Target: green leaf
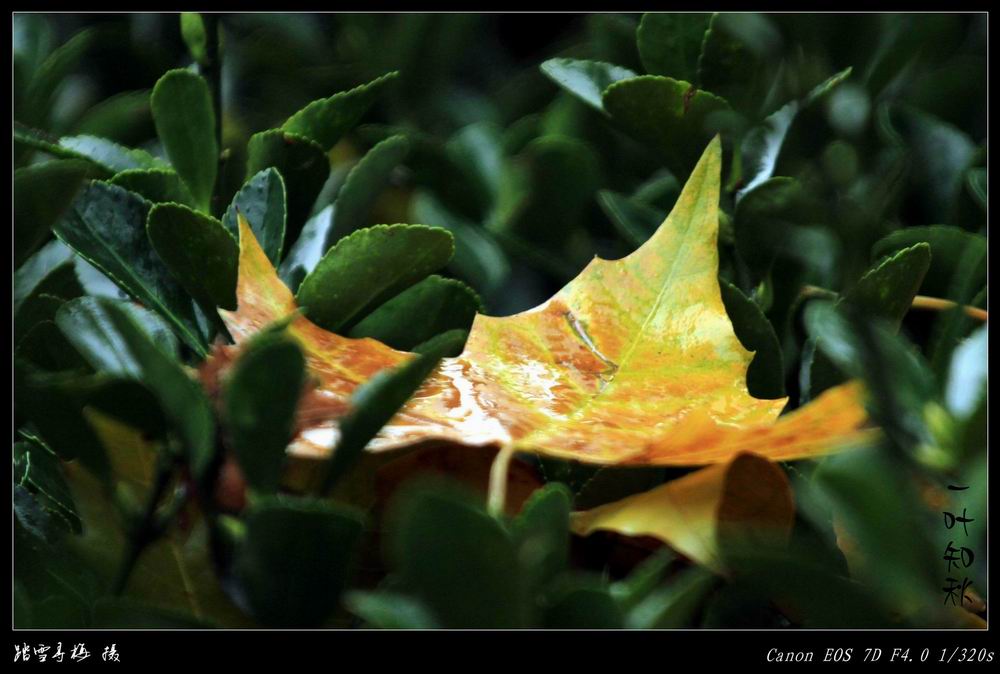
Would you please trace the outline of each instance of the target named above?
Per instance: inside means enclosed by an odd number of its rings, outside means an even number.
[[[151,109],[158,136],[174,168],[190,189],[200,210],[209,212],[215,183],[220,149],[215,135],[216,117],[209,88],[204,78],[190,71],[180,69],[169,71],[158,80],[151,95]]]
[[[625,579],[614,583],[610,586],[611,594],[623,609],[627,613],[659,586],[670,565],[678,559],[678,555],[667,546],[663,546],[636,566]]]
[[[296,292],[305,276],[315,268],[327,250],[326,242],[333,228],[335,212],[335,204],[330,204],[319,211],[307,221],[297,239],[288,252],[278,269],[280,277],[292,291]]]
[[[624,625],[624,617],[620,608],[604,585],[589,580],[580,580],[575,582],[565,582],[549,605],[545,608],[542,620],[542,627],[546,629],[621,629]]]
[[[191,55],[198,64],[205,65],[207,57],[206,45],[207,37],[204,23],[200,14],[195,12],[182,12],[180,16],[180,25],[182,37]]]
[[[385,591],[375,592],[352,591],[346,594],[344,600],[346,608],[366,622],[365,627],[384,629],[439,629],[440,627],[423,603],[405,595]]]
[[[387,555],[393,568],[399,575],[402,588],[417,597],[430,608],[444,628],[500,629],[526,627],[526,592],[519,576],[517,555],[511,538],[502,526],[468,495],[455,489],[410,486],[395,502],[387,520]]]
[[[717,583],[715,576],[707,570],[697,567],[686,571],[658,589],[653,591],[635,605],[626,615],[626,627],[634,629],[673,629],[693,626],[697,614],[708,594]]]
[[[454,329],[439,334],[416,346],[411,350],[415,353],[420,354],[427,354],[440,352],[445,357],[456,357],[462,353],[468,336],[468,331],[459,329]]]
[[[287,216],[285,183],[280,173],[274,167],[259,172],[247,181],[236,195],[223,216],[222,223],[238,241],[239,233],[237,214],[242,213],[247,220],[258,241],[272,263],[277,264],[281,258],[285,233]]]
[[[411,216],[414,221],[428,223],[445,228],[453,235],[455,242],[455,255],[448,264],[447,269],[487,296],[499,291],[510,273],[510,264],[503,250],[484,228],[446,209],[442,203],[428,193],[420,192],[415,196],[411,206]]]
[[[464,343],[466,335],[452,333],[450,338],[443,338],[422,353],[398,367],[380,372],[356,389],[351,398],[351,411],[339,421],[340,436],[328,465],[322,487],[322,492],[328,492],[336,482],[360,456],[368,443],[410,398],[420,385],[445,355],[454,349],[456,342]]]
[[[397,295],[370,313],[348,332],[350,337],[371,337],[400,350],[408,351],[438,334],[453,329],[468,330],[481,304],[475,292],[459,281],[432,275]]]
[[[509,527],[516,548],[521,570],[529,587],[538,590],[568,568],[569,560],[570,526],[569,521],[572,499],[569,489],[561,483],[549,483],[543,488],[533,493]]]
[[[730,101],[736,110],[745,110],[752,116],[768,113],[773,104],[769,95],[781,71],[778,56],[782,40],[779,32],[767,16],[760,14],[715,13],[705,34],[698,66],[700,85]]]
[[[278,627],[317,627],[333,613],[351,572],[355,549],[363,528],[361,516],[355,510],[313,499],[284,497],[265,499],[255,505],[246,518],[246,537],[238,550],[233,572],[240,583],[251,611],[263,624]]]
[[[769,399],[785,397],[783,357],[780,345],[773,327],[757,304],[745,295],[735,286],[720,278],[720,286],[723,302],[732,323],[734,331],[745,349],[756,352],[748,368],[746,379],[749,393],[756,398]]]
[[[13,444],[13,482],[31,492],[40,505],[48,511],[68,531],[79,534],[82,529],[81,521],[69,489],[61,472],[58,458],[42,445],[36,442],[21,441]]]
[[[173,170],[156,168],[158,169],[128,169],[115,174],[108,182],[138,194],[152,203],[176,203],[194,207],[196,201],[187,186]]]
[[[109,97],[89,108],[72,127],[75,134],[107,139],[128,145],[136,143],[152,135],[154,129],[150,107],[150,90],[136,90],[123,92]]]
[[[99,32],[93,29],[78,32],[48,55],[34,73],[25,93],[24,120],[31,124],[46,126],[55,94],[59,88],[87,51],[98,42]]]
[[[723,99],[707,91],[697,89],[687,82],[659,76],[642,76],[612,84],[603,94],[603,106],[622,130],[650,148],[665,165],[678,175],[687,175],[695,165],[703,149],[717,132],[723,129],[726,113],[730,111],[729,104]]]
[[[128,148],[106,139],[88,135],[68,136],[54,139],[44,132],[15,123],[14,130],[14,141],[61,158],[86,160],[92,164],[96,173],[104,172],[109,175],[129,169],[169,169],[170,165],[142,150]],[[94,177],[104,177],[99,174]]]
[[[931,253],[929,245],[921,243],[902,250],[883,260],[864,275],[838,302],[846,303],[866,317],[884,320],[892,329],[898,329],[912,302],[931,263]],[[808,367],[808,387],[809,397],[813,398],[823,391],[844,381],[844,377],[824,353],[816,353],[804,360],[804,367]],[[806,349],[808,354],[814,349],[814,345]]]
[[[984,168],[976,168],[969,170],[966,174],[966,188],[975,201],[985,212],[987,208],[988,182],[988,171]]]
[[[91,173],[91,167],[85,162],[69,159],[51,161],[16,170],[14,174],[13,191],[14,225],[13,262],[16,269],[48,237],[51,227],[69,207]]]
[[[39,286],[48,276],[68,262],[73,262],[74,252],[56,238],[43,246],[29,258],[14,272],[12,281],[13,313],[17,312],[20,306]],[[52,293],[47,289],[43,292],[60,296],[60,290]],[[55,286],[60,289],[64,284],[60,283]]]
[[[315,142],[325,151],[333,147],[347,131],[356,124],[387,85],[398,77],[398,72],[392,71],[368,83],[323,99],[316,100],[294,114],[282,126],[283,130],[309,139]]]
[[[285,457],[285,449],[291,438],[299,399],[305,383],[305,362],[301,350],[296,343],[279,334],[265,333],[263,337],[253,340],[234,365],[225,386],[224,396],[227,428],[236,457],[250,487],[263,494],[274,493],[280,484]]]
[[[372,309],[446,264],[454,252],[453,238],[446,230],[418,225],[382,225],[360,230],[338,242],[320,261],[315,268],[302,282],[296,295],[297,304],[305,308],[310,320],[330,331],[347,331]]]
[[[636,77],[638,75],[629,69],[603,62],[565,58],[554,58],[543,62],[540,67],[542,72],[558,85],[595,109],[606,114],[602,101],[602,94],[609,85],[619,81]]]
[[[247,146],[247,180],[268,168],[276,168],[285,181],[287,202],[286,240],[295,240],[312,211],[315,201],[330,173],[329,160],[322,147],[310,139],[277,129],[273,129],[252,135]]]
[[[53,228],[60,239],[110,278],[120,287],[145,306],[155,310],[170,323],[185,342],[199,355],[207,354],[207,344],[196,317],[195,307],[190,297],[176,281],[152,247],[146,234],[146,223],[150,203],[122,188],[96,182],[87,187],[74,204],[73,209]]]
[[[100,598],[92,607],[92,617],[90,628],[95,629],[115,630],[144,629],[179,630],[206,629],[215,627],[215,625],[176,610],[167,610],[151,604],[124,597]]]
[[[634,198],[609,190],[601,190],[598,194],[598,202],[622,237],[630,244],[635,247],[641,246],[652,234],[658,226],[666,217],[664,213]]]
[[[212,217],[178,204],[157,204],[149,212],[147,226],[148,237],[154,249],[177,281],[192,296],[208,308],[220,307],[229,310],[236,309],[236,284],[239,252],[236,240],[220,223]]]
[[[745,194],[737,204],[733,219],[736,249],[759,281],[767,276],[776,257],[787,249],[789,232],[804,225],[812,224],[816,219],[814,212],[815,208],[808,194],[796,179],[785,177],[775,177],[767,180]]]
[[[387,184],[391,173],[405,158],[409,150],[409,144],[404,136],[397,135],[380,142],[371,149],[349,172],[336,198],[332,227],[325,243],[325,250],[342,238],[351,234],[364,226],[373,204]]]
[[[767,117],[760,126],[756,127],[745,135],[740,145],[741,179],[742,187],[736,195],[737,202],[744,195],[773,176],[776,165],[790,128],[799,113],[819,101],[851,75],[853,69],[849,67],[814,87],[803,99],[791,101]]]
[[[661,75],[696,83],[698,63],[705,35],[712,17],[710,13],[671,13],[651,12],[643,15],[637,31],[637,43],[640,57],[647,72],[653,75]]]
[[[970,274],[969,287],[981,288],[986,282],[986,258],[987,242],[986,237],[968,232],[960,228],[946,225],[932,225],[902,228],[891,233],[874,244],[871,255],[876,259],[922,242],[929,244],[931,255],[930,266],[920,287],[922,294],[960,301],[965,300],[954,295],[954,282],[961,272]],[[982,251],[980,264],[971,269],[963,269],[963,256],[970,254],[965,260],[974,259]]]
[[[201,480],[214,456],[215,429],[211,407],[200,385],[190,377],[173,355],[166,351],[133,317],[134,313],[123,308],[121,304],[100,298],[84,297],[66,303],[57,313],[56,322],[67,337],[96,370],[104,370],[119,376],[134,378],[149,387],[156,396],[165,414],[183,439],[194,477]]]

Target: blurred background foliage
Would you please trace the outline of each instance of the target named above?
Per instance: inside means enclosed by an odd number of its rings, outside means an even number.
[[[954,533],[939,522],[949,483],[971,484],[961,503],[977,518],[971,529],[977,563],[969,570],[977,596],[986,598],[985,393],[987,328],[960,308],[906,310],[913,293],[986,309],[986,15],[982,14],[732,14],[718,15],[228,14],[220,17],[222,163],[212,212],[219,217],[248,176],[248,140],[310,102],[398,71],[359,123],[328,150],[329,176],[283,175],[290,196],[285,251],[312,219],[335,216],[342,233],[381,223],[420,223],[448,228],[457,246],[446,273],[475,289],[487,314],[508,315],[542,303],[594,257],[619,258],[643,242],[668,213],[698,155],[712,136],[721,132],[725,151],[719,275],[764,312],[778,340],[770,393],[790,395],[790,410],[848,376],[862,377],[872,390],[871,415],[887,430],[885,446],[822,461],[790,464],[799,510],[792,546],[783,552],[733,551],[733,575],[719,578],[675,557],[602,534],[568,544],[569,499],[592,506],[659,484],[677,471],[604,470],[569,464],[543,466],[547,479],[567,486],[545,491],[534,514],[557,542],[553,572],[526,589],[518,521],[495,523],[476,500],[445,485],[416,488],[391,522],[386,557],[396,573],[372,591],[385,569],[367,559],[340,608],[340,585],[323,596],[273,584],[277,574],[312,577],[313,569],[269,569],[284,562],[274,542],[289,527],[327,527],[317,504],[276,502],[261,506],[249,520],[216,520],[210,543],[232,614],[205,611],[205,623],[317,624],[395,626],[868,626],[966,623],[942,609],[945,543]],[[48,161],[38,139],[96,136],[164,158],[150,106],[152,86],[171,68],[205,69],[205,23],[164,14],[16,14],[13,23],[15,169]],[[29,625],[179,625],[194,618],[165,613],[157,591],[112,600],[103,581],[63,558],[41,517],[66,489],[48,472],[31,482],[27,468],[47,461],[46,432],[29,413],[14,447],[15,497],[24,538],[15,560],[15,611]],[[889,265],[880,283],[864,282],[888,255],[927,243],[931,259],[910,290],[892,290],[914,276]],[[96,272],[83,279],[84,294],[117,294]],[[240,564],[219,566],[229,539],[245,541]],[[304,547],[299,553],[347,569],[338,552]],[[48,239],[15,243],[17,266]],[[353,544],[358,534],[349,516],[331,536]],[[353,169],[357,189],[341,191]]]

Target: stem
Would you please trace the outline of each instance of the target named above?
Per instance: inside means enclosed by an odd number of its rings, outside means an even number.
[[[211,208],[213,213],[219,212],[219,188],[224,165],[222,139],[222,121],[223,115],[221,89],[221,55],[219,47],[221,25],[218,14],[210,13],[204,13],[201,15],[206,35],[204,73],[210,89],[215,117],[215,134],[218,152],[218,168],[212,194]]]
[[[510,463],[515,451],[512,445],[504,445],[496,456],[490,470],[487,505],[490,514],[498,518],[504,514],[505,510],[506,493]]]
[[[916,309],[940,311],[947,311],[956,307],[958,303],[946,299],[920,295],[915,295],[911,304],[911,309]],[[802,288],[801,295],[807,297],[834,299],[838,296],[835,292],[815,286],[807,285]],[[976,307],[963,305],[964,313],[970,317],[984,322],[988,320],[988,311]]]

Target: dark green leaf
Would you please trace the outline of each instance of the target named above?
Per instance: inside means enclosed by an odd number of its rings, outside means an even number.
[[[767,16],[761,14],[739,13],[717,13],[712,16],[704,41],[698,67],[700,85],[730,101],[737,110],[745,110],[752,116],[768,113],[773,108],[768,96],[780,72],[776,63],[782,40],[779,32]],[[778,106],[785,101],[777,101]]]
[[[568,568],[569,558],[571,493],[565,485],[558,483],[551,483],[532,494],[510,526],[511,535],[517,551],[521,571],[529,587],[537,590]]]
[[[246,536],[235,560],[234,571],[254,615],[264,624],[277,627],[317,627],[335,610],[352,568],[355,548],[363,528],[361,515],[350,509],[311,498],[267,498],[254,506],[246,520]]]
[[[330,174],[329,161],[322,147],[310,139],[277,129],[273,129],[252,135],[247,146],[247,181],[266,168],[275,167],[285,181],[287,202],[286,240],[295,240],[312,211],[316,198]]]
[[[178,204],[157,204],[149,212],[147,226],[148,235],[154,249],[179,284],[193,297],[207,308],[219,307],[229,310],[236,310],[236,286],[239,251],[235,238],[215,218]]]
[[[977,288],[986,283],[986,257],[987,242],[985,237],[965,231],[960,228],[944,225],[932,225],[899,229],[880,240],[873,246],[872,255],[876,258],[891,254],[899,250],[924,242],[930,245],[931,258],[930,267],[920,287],[923,294],[955,300],[959,300],[953,294],[953,281],[957,278],[962,267],[963,257],[967,252],[982,251],[983,255],[981,263],[972,270],[964,270],[973,274],[969,284]]]
[[[61,472],[58,458],[47,449],[37,442],[22,441],[13,444],[13,481],[33,494],[38,503],[54,516],[56,520],[70,532],[79,533],[82,529],[81,521],[69,489]]]
[[[177,429],[184,442],[195,479],[201,479],[214,456],[214,421],[209,401],[200,385],[190,377],[173,355],[169,354],[120,304],[105,299],[85,297],[66,303],[58,312],[55,320],[66,336],[95,369],[108,371],[119,376],[136,378],[152,390],[173,426]]]
[[[369,212],[376,199],[386,186],[392,171],[403,161],[409,150],[409,143],[404,136],[392,136],[373,147],[351,170],[337,196],[333,214],[333,225],[325,243],[325,250],[342,238],[349,235],[366,225]]]
[[[638,50],[644,67],[649,74],[665,76],[696,83],[698,63],[705,35],[712,15],[707,13],[671,13],[651,12],[643,15],[637,33]]]
[[[701,568],[692,568],[650,593],[633,607],[626,616],[626,627],[637,629],[665,629],[689,627],[695,624],[695,618],[710,591],[717,583],[716,578],[708,571]]]
[[[86,162],[70,159],[62,159],[47,162],[16,170],[14,174],[13,191],[14,225],[13,262],[15,269],[48,237],[51,227],[69,207],[91,173],[91,167]]]
[[[641,246],[664,220],[666,215],[660,211],[646,204],[622,194],[608,190],[603,190],[598,193],[598,201],[605,212],[622,237],[634,247]]]
[[[283,124],[282,129],[287,132],[311,139],[325,151],[333,147],[347,131],[355,125],[376,99],[384,87],[398,77],[398,72],[392,71],[368,83],[334,95],[328,98],[316,100],[294,114]]]
[[[749,393],[756,398],[771,399],[785,397],[783,357],[780,345],[773,327],[756,303],[746,296],[735,286],[720,278],[720,286],[723,302],[737,336],[744,348],[756,352],[747,371],[746,380]]]
[[[176,203],[194,207],[196,201],[187,186],[173,170],[165,169],[127,169],[114,175],[108,182],[136,193],[152,203]]]
[[[697,89],[687,82],[659,76],[641,76],[612,84],[603,94],[603,105],[615,122],[627,133],[650,148],[663,163],[677,175],[687,175],[712,137],[724,128],[729,105],[725,100],[707,91]]]
[[[146,232],[146,222],[150,204],[127,190],[102,183],[92,183],[79,197],[71,210],[54,228],[56,233],[66,244],[107,275],[139,302],[155,310],[170,323],[186,343],[200,355],[207,353],[206,341],[196,318],[195,307],[190,297],[176,281],[150,244]]]
[[[583,581],[579,582],[567,582],[545,609],[541,625],[547,629],[621,629],[624,625],[624,617],[620,608],[611,596],[607,588],[597,583]]]
[[[449,330],[457,329],[468,330],[481,304],[476,294],[464,284],[455,280],[433,275],[397,295],[373,311],[352,328],[348,334],[352,337],[371,337],[397,349],[408,351],[436,335]]]
[[[224,396],[227,428],[236,457],[249,485],[260,493],[272,493],[276,491],[281,479],[285,456],[285,449],[291,438],[299,399],[305,382],[305,362],[301,350],[295,342],[276,334],[266,333],[263,337],[253,340],[234,365],[225,386]]]
[[[525,589],[518,573],[518,559],[513,542],[502,526],[467,495],[449,488],[412,487],[398,498],[387,522],[387,553],[393,568],[398,572],[403,588],[423,601],[445,628],[477,628],[496,629],[524,627],[526,622]]]
[[[275,168],[269,168],[258,173],[248,180],[236,195],[223,216],[222,223],[238,241],[239,233],[237,214],[242,213],[249,223],[250,227],[265,253],[273,264],[277,265],[281,258],[287,217],[285,185],[280,173]]]
[[[559,86],[597,110],[605,112],[602,101],[602,94],[608,86],[618,81],[636,77],[638,75],[629,69],[602,62],[564,58],[554,58],[546,61],[540,66],[543,73]]]
[[[208,213],[215,183],[220,150],[215,134],[216,117],[208,84],[202,77],[188,70],[173,70],[168,72],[157,81],[151,96],[151,109],[158,136],[175,170],[188,186],[198,207]]]
[[[310,320],[331,331],[346,331],[356,324],[372,309],[446,264],[454,252],[453,238],[446,230],[416,225],[382,225],[358,231],[338,242],[320,261],[315,268],[302,282],[296,295],[299,305],[305,308]]]

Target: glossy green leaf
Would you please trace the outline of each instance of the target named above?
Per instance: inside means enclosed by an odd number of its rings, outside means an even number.
[[[191,298],[175,280],[166,266],[153,249],[146,234],[146,221],[151,204],[123,188],[97,182],[86,188],[67,215],[53,229],[63,242],[104,273],[139,302],[156,311],[171,324],[181,338],[199,355],[207,352],[206,340],[199,325]]]
[[[860,279],[839,301],[850,305],[864,316],[884,320],[889,327],[897,330],[932,262],[930,247],[925,242],[904,249],[881,261]],[[844,381],[845,378],[824,353],[814,353],[814,345],[808,345],[803,367],[808,369],[807,389],[810,397],[814,397],[823,391]]]
[[[278,263],[282,255],[287,216],[285,183],[280,173],[275,168],[269,168],[258,173],[248,180],[236,195],[223,216],[222,223],[233,236],[238,239],[239,231],[237,216],[243,214],[268,257],[274,264]]]
[[[341,592],[348,582],[354,559],[355,549],[363,527],[360,515],[352,509],[312,499],[284,497],[265,499],[254,506],[246,519],[246,537],[238,550],[233,572],[239,581],[249,606],[256,618],[266,625],[277,627],[318,627],[336,609]]]
[[[432,275],[400,293],[370,313],[348,332],[350,337],[371,337],[400,350],[409,351],[418,345],[445,331],[457,329],[468,330],[477,312],[482,308],[478,296],[467,286],[459,281]]]
[[[15,314],[23,302],[48,276],[68,262],[73,262],[74,252],[57,239],[54,239],[43,246],[29,258],[14,272],[12,283],[13,309]],[[55,284],[57,288],[64,287],[62,282]],[[52,294],[60,295],[59,291]],[[60,276],[56,278],[66,279]]]
[[[446,264],[454,252],[453,238],[446,230],[416,225],[381,225],[358,231],[338,242],[320,261],[315,268],[302,282],[296,295],[297,302],[306,309],[310,320],[331,331],[345,331],[355,325],[370,311],[398,293]]]
[[[175,203],[195,207],[195,200],[191,192],[177,173],[169,169],[128,169],[115,174],[108,182],[138,194],[152,203]]]
[[[220,307],[231,310],[236,308],[236,283],[239,249],[235,239],[215,218],[178,204],[157,204],[148,212],[147,233],[154,249],[175,279],[191,296],[208,308]]]
[[[387,555],[393,568],[399,575],[402,588],[417,597],[428,606],[443,627],[500,629],[526,626],[526,593],[518,571],[517,555],[511,537],[500,524],[466,494],[449,489],[413,486],[396,500],[387,524]]]
[[[78,533],[82,530],[81,521],[69,489],[61,472],[58,458],[38,442],[21,441],[13,444],[13,473],[12,477],[14,484],[23,487],[33,494],[35,498],[67,531]]]
[[[612,84],[603,94],[603,103],[613,120],[627,133],[642,143],[646,144],[665,165],[678,175],[687,175],[699,158],[703,149],[715,134],[722,130],[725,123],[724,114],[731,109],[725,100],[707,91],[697,89],[687,82],[659,76],[642,76]]]
[[[367,223],[369,213],[376,199],[388,183],[390,174],[405,158],[409,150],[409,144],[405,137],[396,135],[377,144],[351,169],[336,198],[332,229],[328,234],[325,246],[327,250],[342,238],[364,227]]]
[[[398,78],[398,72],[392,71],[368,83],[323,99],[316,100],[294,114],[281,126],[284,131],[307,138],[315,142],[325,151],[333,147],[347,131],[357,124],[360,119],[389,83]]]
[[[304,224],[311,214],[316,199],[330,173],[329,161],[322,147],[310,139],[277,128],[252,135],[247,146],[247,181],[265,169],[273,167],[280,173],[285,182],[287,203],[287,214],[285,239],[291,241],[296,239]]]
[[[963,268],[963,256],[967,254],[974,257],[982,252],[981,262],[972,269],[964,269],[971,275],[970,286],[978,288],[986,283],[986,256],[987,242],[985,237],[949,225],[931,225],[899,229],[879,240],[872,248],[872,257],[879,258],[922,242],[929,244],[931,255],[930,266],[920,287],[922,294],[955,300],[961,299],[954,296],[953,283]]]
[[[720,279],[721,296],[739,342],[748,350],[756,353],[747,370],[747,389],[753,397],[768,399],[781,398],[785,396],[783,359],[780,345],[773,327],[757,304],[745,295],[735,286],[724,280]]]
[[[276,491],[281,479],[286,447],[291,438],[298,402],[305,383],[305,364],[301,349],[294,342],[279,335],[267,335],[251,343],[236,362],[226,383],[224,393],[226,426],[239,464],[250,487],[261,493],[272,493]]]
[[[171,70],[158,80],[151,95],[151,108],[158,136],[173,167],[189,188],[200,210],[208,212],[215,184],[220,149],[215,135],[216,113],[213,108],[211,93],[205,79],[189,70]]]
[[[776,257],[785,250],[788,243],[788,233],[795,228],[811,224],[815,221],[814,208],[809,196],[796,179],[785,177],[775,177],[767,180],[745,194],[738,203],[734,215],[734,232],[737,251],[759,280],[767,275]]]
[[[53,225],[66,211],[83,186],[86,179],[92,175],[88,163],[70,159],[63,159],[46,162],[14,171],[13,192],[14,224],[13,263],[16,269],[37,248],[46,240]]]
[[[671,13],[651,12],[643,15],[637,31],[637,45],[643,65],[649,74],[666,76],[691,82],[698,82],[698,62],[706,32],[712,15],[707,13]]]
[[[619,81],[636,77],[638,75],[629,69],[603,62],[565,58],[554,58],[543,62],[540,67],[542,72],[558,85],[595,109],[605,113],[602,100],[602,94],[609,85]]]
[[[198,480],[203,476],[214,456],[214,421],[210,405],[200,385],[188,375],[179,362],[159,345],[119,303],[97,298],[84,297],[68,302],[57,312],[56,321],[66,336],[95,369],[108,371],[114,374],[138,379],[152,390],[170,421],[184,441],[193,473]]]
[[[104,172],[109,175],[129,169],[169,169],[170,165],[142,150],[129,148],[107,139],[89,135],[68,136],[54,139],[44,132],[15,124],[13,141],[61,158],[85,160],[93,164],[96,173]]]

